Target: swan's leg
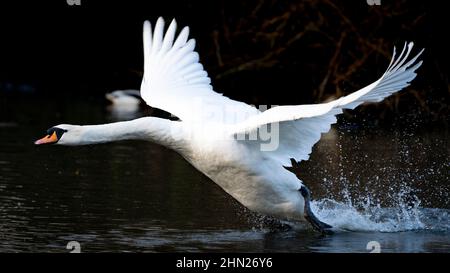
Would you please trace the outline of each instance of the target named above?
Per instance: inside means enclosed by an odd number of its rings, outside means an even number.
[[[305,218],[313,227],[315,229],[323,234],[333,234],[333,231],[330,229],[333,227],[319,220],[313,213],[310,207],[310,205],[311,195],[309,190],[306,186],[302,185],[302,186],[299,191],[301,191],[300,192],[304,198],[305,202],[304,207],[304,216]]]

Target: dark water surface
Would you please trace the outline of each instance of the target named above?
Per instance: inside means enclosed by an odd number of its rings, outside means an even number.
[[[261,252],[370,252],[365,248],[370,241],[378,242],[382,252],[450,252],[449,151],[448,132],[438,129],[428,132],[414,133],[337,126],[316,145],[311,160],[300,164],[296,172],[313,191],[313,208],[321,219],[335,226],[339,230],[335,235],[323,237],[306,227],[300,226],[288,231],[271,231],[262,218],[249,212],[175,153],[152,143],[130,141],[82,147],[63,147],[57,146],[35,147],[32,142],[43,135],[46,129],[60,123],[89,124],[102,123],[143,114],[109,112],[98,102],[68,101],[61,104],[41,101],[4,103],[0,123],[0,252],[67,252],[66,243],[74,240],[80,243],[82,252],[226,251]]]

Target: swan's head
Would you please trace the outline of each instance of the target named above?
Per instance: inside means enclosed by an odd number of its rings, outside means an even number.
[[[45,136],[38,140],[34,142],[36,145],[49,144],[72,145],[77,145],[80,141],[82,131],[80,126],[73,125],[61,124],[48,129]]]

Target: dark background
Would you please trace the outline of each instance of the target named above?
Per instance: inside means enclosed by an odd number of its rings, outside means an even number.
[[[416,126],[448,126],[450,87],[448,79],[449,73],[448,11],[441,1],[381,1],[381,5],[369,6],[365,0],[351,1],[312,0],[308,1],[193,1],[103,1],[81,0],[81,6],[69,6],[65,0],[55,1],[14,1],[0,3],[0,123],[16,119],[9,111],[17,100],[36,100],[40,103],[76,98],[103,101],[103,94],[116,89],[139,88],[142,75],[142,22],[148,18],[153,24],[159,16],[164,16],[167,24],[175,17],[179,27],[190,25],[191,36],[197,40],[197,49],[216,90],[232,98],[255,104],[298,104],[318,102],[352,92],[367,85],[381,76],[389,62],[394,44],[400,49],[405,41],[414,41],[417,49],[425,47],[424,64],[418,71],[418,77],[408,89],[377,105],[364,106],[355,116],[349,111],[346,118],[350,123],[354,118],[374,124]]]

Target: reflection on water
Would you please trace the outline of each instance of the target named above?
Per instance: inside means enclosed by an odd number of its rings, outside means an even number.
[[[43,108],[41,103],[14,102],[5,119],[0,121],[0,252],[40,251],[45,252],[67,252],[65,246],[69,241],[78,240],[84,252],[119,251],[239,251],[252,252],[269,251],[292,252],[368,252],[365,247],[369,241],[378,241],[383,252],[450,252],[448,181],[449,159],[448,133],[440,131],[416,134],[370,130],[339,128],[324,137],[316,147],[310,162],[301,163],[297,173],[313,191],[313,208],[321,218],[338,228],[336,235],[324,237],[303,226],[282,232],[272,231],[256,216],[245,209],[176,154],[160,146],[143,142],[125,142],[84,147],[35,147],[31,143],[49,127],[59,123],[94,124],[121,118],[113,116],[94,103],[72,101],[65,104],[49,104]]]
[[[108,115],[108,119],[112,122],[118,121],[129,120],[135,119],[141,117],[140,109],[139,105],[126,106],[108,105],[107,109],[109,113]]]

